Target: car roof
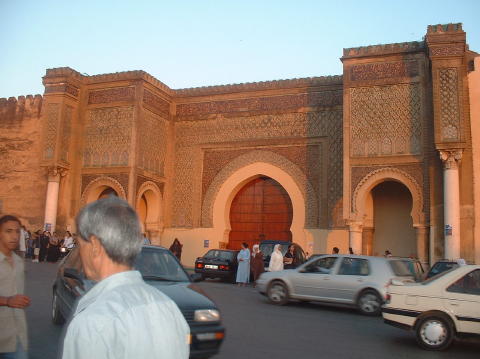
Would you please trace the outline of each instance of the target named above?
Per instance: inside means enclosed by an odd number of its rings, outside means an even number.
[[[237,252],[240,250],[224,249],[208,249],[207,253],[209,251],[215,250],[213,251],[229,252]]]
[[[289,241],[277,240],[262,240],[261,242],[260,240],[260,245],[263,244],[295,244],[295,243]]]

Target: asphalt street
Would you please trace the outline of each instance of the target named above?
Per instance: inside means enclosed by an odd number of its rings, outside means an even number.
[[[222,312],[223,322],[226,328],[226,338],[219,354],[213,359],[251,359],[272,357],[276,359],[359,358],[371,359],[376,358],[433,358],[480,358],[480,340],[472,339],[456,342],[447,352],[430,352],[420,349],[416,344],[413,333],[385,325],[381,318],[373,318],[360,315],[353,309],[337,308],[309,303],[294,303],[284,306],[272,305],[252,287],[237,287],[231,284],[210,280],[198,284],[207,295],[216,302]],[[51,288],[56,272],[57,265],[48,263],[32,263],[26,262],[26,276],[27,294],[31,296],[32,304],[27,310],[30,340],[30,359],[53,359],[57,357],[57,348],[62,336],[63,328],[52,324],[50,318],[51,296]]]

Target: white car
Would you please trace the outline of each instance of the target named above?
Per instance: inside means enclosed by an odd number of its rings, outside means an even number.
[[[380,315],[383,303],[386,297],[388,285],[394,280],[400,282],[407,281],[412,282],[423,274],[423,269],[418,261],[407,258],[390,258],[333,254],[316,257],[295,269],[263,273],[256,282],[258,291],[262,294],[267,296],[272,303],[282,305],[291,300],[314,301],[357,307],[364,315]]]
[[[385,323],[402,328],[415,331],[418,344],[424,349],[435,350],[446,349],[456,336],[473,335],[480,335],[480,265],[466,265],[439,274],[423,282],[408,284],[395,282],[390,285],[387,292],[387,301],[383,308],[382,313]]]

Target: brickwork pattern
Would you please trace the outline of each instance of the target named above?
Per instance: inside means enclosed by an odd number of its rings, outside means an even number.
[[[421,91],[418,84],[398,84],[396,85],[354,88],[350,88],[351,100],[351,146],[350,151],[352,157],[386,156],[404,154],[419,154],[421,150],[422,127],[421,120]]]
[[[102,108],[89,111],[88,118],[84,133],[85,145],[83,159],[84,167],[95,167],[124,166],[128,165],[131,140],[134,117],[134,111],[132,106],[124,107]]]

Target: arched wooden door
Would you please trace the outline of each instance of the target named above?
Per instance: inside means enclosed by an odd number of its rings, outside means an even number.
[[[267,239],[278,240],[291,241],[292,237],[290,229],[292,222],[292,205],[290,197],[283,187],[276,181],[268,177],[261,177],[253,180],[246,184],[237,194],[232,203],[230,211],[230,220],[231,230],[229,236],[228,249],[240,249],[242,242],[248,242],[250,248],[254,243],[258,243],[261,238]]]

